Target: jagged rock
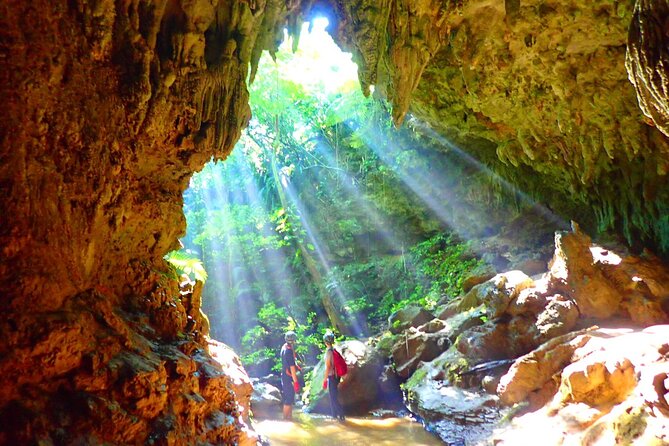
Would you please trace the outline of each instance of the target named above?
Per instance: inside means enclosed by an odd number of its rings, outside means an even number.
[[[628,317],[636,322],[644,324],[660,323],[669,321],[669,315],[664,308],[669,297],[667,286],[669,278],[666,267],[657,259],[651,256],[647,260],[631,256],[623,258],[612,252],[597,246],[593,246],[589,237],[577,229],[569,233],[557,233],[556,238],[556,250],[548,277],[550,289],[562,293],[577,304],[581,317],[591,317],[606,318],[618,315]]]
[[[236,403],[240,406],[240,410],[244,419],[248,420],[250,407],[251,397],[253,391],[253,387],[250,379],[243,367],[240,359],[234,351],[226,345],[215,340],[209,339],[208,345],[211,356],[220,366],[224,370],[228,380],[228,384],[232,389],[236,397]],[[209,373],[217,373],[210,369]]]
[[[385,0],[381,2],[362,0],[355,2],[340,3],[334,10],[339,26],[334,38],[341,47],[353,54],[354,60],[360,65],[359,78],[364,92],[368,94],[370,85],[380,86],[392,103],[394,121],[398,124],[402,122],[409,108],[411,97],[427,64],[445,41],[446,24],[441,20],[441,2],[437,0],[418,2],[404,0],[394,3]]]
[[[226,444],[246,442],[235,397],[223,372],[206,354],[206,321],[199,311],[198,289],[180,296],[178,283],[162,258],[167,252],[178,247],[177,239],[185,230],[182,197],[191,175],[213,157],[224,158],[231,150],[250,117],[246,84],[252,53],[276,46],[275,31],[282,32],[286,18],[300,12],[277,2],[188,1],[160,2],[141,0],[127,2],[93,1],[52,2],[40,0],[5,4],[0,19],[3,35],[0,97],[7,106],[1,126],[0,201],[0,280],[15,284],[4,291],[3,333],[14,333],[0,340],[0,366],[5,384],[0,385],[0,412],[13,416],[11,422],[0,424],[0,444],[145,444]]]
[[[575,350],[586,344],[591,339],[588,335],[581,332],[573,332],[550,340],[533,351],[521,357],[513,364],[508,372],[501,379],[497,391],[502,402],[509,405],[528,399],[531,393],[540,391],[559,372],[568,364]]]
[[[434,317],[431,313],[420,306],[416,305],[410,305],[401,309],[391,315],[388,320],[389,329],[391,333],[396,334],[410,327],[417,327],[434,319]]]
[[[550,297],[546,306],[537,316],[535,323],[535,327],[532,331],[538,341],[543,342],[547,340],[564,334],[570,331],[576,324],[579,317],[578,309],[574,303],[560,295],[556,295]]]
[[[666,65],[669,61],[669,53],[666,49],[668,40],[666,33],[666,19],[669,15],[669,3],[665,0],[652,1],[648,0],[637,0],[635,4],[634,13],[629,29],[627,42],[626,65],[630,80],[635,87],[640,107],[646,116],[650,118],[656,127],[669,137],[669,98],[666,94],[669,90],[669,84],[666,73]]]
[[[598,357],[591,355],[586,359],[567,366],[562,373],[562,382],[560,388],[563,402],[582,402],[590,406],[599,406],[607,404],[617,404],[625,400],[630,392],[636,385],[635,368],[627,358],[619,362],[607,361],[605,356],[610,355],[607,353]]]
[[[475,286],[464,296],[459,305],[459,310],[467,310],[478,306],[484,304],[490,309],[489,314],[492,318],[498,317],[504,312],[511,301],[523,290],[529,288],[534,285],[534,281],[529,277],[520,271],[512,271],[500,274],[482,284]]]
[[[578,315],[574,305],[569,302],[561,302],[551,301],[546,310],[535,317],[527,314],[498,321],[489,321],[481,325],[463,332],[454,344],[455,348],[475,362],[512,358],[525,354],[552,337],[568,332],[575,325]]]
[[[208,336],[210,331],[210,325],[209,320],[202,310],[202,293],[204,284],[200,281],[192,281],[185,273],[181,278],[181,282],[179,283],[181,300],[184,306],[187,316],[188,321],[185,328],[186,331],[195,333],[202,336]],[[204,338],[199,338],[200,341]]]
[[[508,428],[495,434],[494,443],[514,445],[534,432],[541,432],[543,444],[562,444],[568,431],[570,441],[587,444],[595,441],[604,444],[663,444],[669,441],[669,413],[666,409],[667,387],[659,383],[666,379],[669,362],[667,342],[669,338],[669,324],[640,330],[622,329],[595,329],[582,334],[575,333],[551,340],[536,351],[517,361],[500,384],[501,398],[507,403],[524,399],[523,393],[542,386],[541,382],[551,382],[557,377],[560,381],[559,388],[555,385],[546,405],[514,419]]]
[[[580,218],[594,234],[598,227],[625,228],[630,239],[654,238],[666,250],[669,237],[659,216],[665,214],[669,190],[661,186],[669,171],[669,142],[662,133],[648,124],[639,109],[639,101],[624,66],[626,47],[631,46],[630,58],[643,60],[635,67],[638,88],[649,90],[660,99],[666,97],[664,66],[666,39],[662,30],[664,19],[646,20],[643,33],[628,38],[628,28],[640,25],[646,16],[637,14],[633,20],[634,2],[612,4],[605,0],[571,0],[567,3],[546,3],[522,2],[510,21],[503,3],[472,0],[444,10],[444,24],[450,28],[448,45],[441,46],[426,68],[414,95],[412,112],[418,122],[425,121],[441,135],[489,166],[493,164],[501,170],[524,171],[521,190],[532,190],[547,195],[550,208],[560,215],[589,215]],[[637,9],[653,10],[651,17],[665,17],[666,1],[655,2],[639,0]],[[621,184],[638,188],[636,194],[621,193]]]
[[[392,358],[395,365],[398,376],[405,379],[413,373],[420,362],[425,362],[430,361],[438,356],[450,346],[450,342],[449,338],[450,334],[447,330],[443,330],[435,332],[426,332],[416,329],[409,329],[402,334],[393,347],[392,354]]]
[[[546,307],[549,297],[548,295],[547,280],[536,281],[534,287],[522,290],[515,299],[512,300],[506,310],[507,313],[512,316],[518,316],[526,313],[537,314],[541,312]]]
[[[600,318],[605,318],[613,316],[618,312],[622,297],[620,293],[606,278],[601,270],[596,265],[590,250],[591,242],[590,238],[578,230],[572,232],[556,234],[556,251],[550,266],[549,280],[551,288],[562,292],[575,300],[582,315]]]

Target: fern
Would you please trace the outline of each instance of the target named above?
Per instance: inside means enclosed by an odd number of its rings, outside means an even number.
[[[208,275],[201,260],[183,251],[172,251],[163,258],[177,269],[178,272],[190,276],[192,275],[195,279],[204,283],[207,279]]]

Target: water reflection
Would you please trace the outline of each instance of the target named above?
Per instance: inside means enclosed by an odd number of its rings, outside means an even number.
[[[347,418],[345,422],[341,423],[325,418],[303,414],[297,414],[296,419],[292,422],[271,419],[257,420],[254,425],[256,431],[270,440],[272,446],[306,446],[337,445],[341,444],[370,446],[385,445],[390,446],[403,445],[421,446],[444,445],[438,438],[425,431],[421,424],[406,418]]]

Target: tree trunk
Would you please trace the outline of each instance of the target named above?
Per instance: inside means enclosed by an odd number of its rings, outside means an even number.
[[[346,323],[337,310],[331,295],[325,287],[323,278],[319,270],[316,262],[302,241],[298,238],[295,239],[299,250],[304,260],[304,264],[319,292],[323,307],[333,327],[342,334],[347,335],[352,335],[354,334],[349,325]],[[282,207],[287,210],[288,204],[276,163],[276,158],[272,153],[271,163],[272,175]]]

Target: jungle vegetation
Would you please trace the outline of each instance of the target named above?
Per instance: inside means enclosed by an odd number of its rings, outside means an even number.
[[[386,329],[389,314],[411,303],[431,309],[460,293],[463,278],[482,261],[467,248],[466,231],[458,230],[437,209],[452,199],[487,201],[491,210],[500,206],[499,185],[452,151],[439,146],[410,122],[401,129],[395,129],[383,101],[363,96],[355,76],[355,66],[345,57],[319,54],[322,44],[303,39],[296,53],[286,50],[263,57],[250,90],[253,118],[231,156],[223,162],[212,162],[194,176],[184,198],[188,229],[180,259],[195,257],[201,261],[208,275],[203,292],[203,306],[211,322],[211,336],[236,348],[250,373],[265,374],[275,363],[285,330],[296,330],[300,342],[298,352],[310,358],[318,353],[323,330],[334,329],[340,336],[365,336]],[[437,175],[444,180],[430,189],[424,182]],[[486,219],[472,219],[472,224],[487,225]]]

